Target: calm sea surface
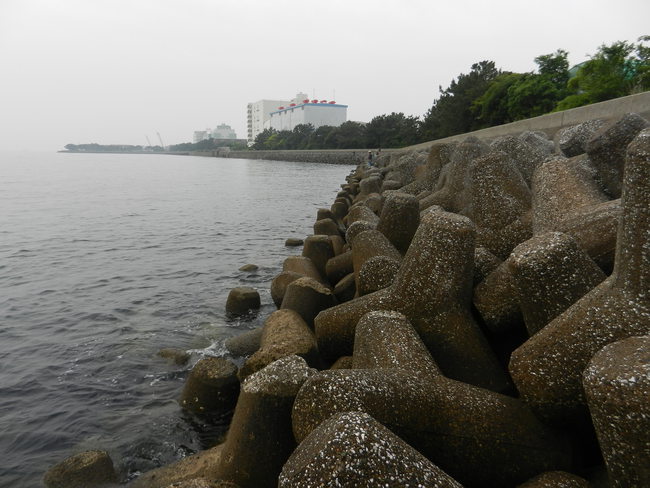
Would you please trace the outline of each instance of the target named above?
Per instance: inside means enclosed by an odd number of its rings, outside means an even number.
[[[286,237],[303,237],[310,233],[318,207],[329,207],[351,166],[153,155],[0,153],[0,487],[39,487],[46,468],[75,453],[90,449],[107,449],[125,481],[143,472],[214,444],[224,432],[227,417],[212,426],[183,414],[176,402],[189,369],[203,355],[225,355],[224,339],[260,324],[274,310],[268,286],[287,255],[301,251],[283,247]],[[228,320],[223,310],[229,289],[241,285],[256,287],[260,292],[263,306],[258,315],[245,320]],[[155,354],[166,346],[193,352],[188,366],[176,366]],[[260,266],[256,272],[242,273],[238,269],[249,262]]]

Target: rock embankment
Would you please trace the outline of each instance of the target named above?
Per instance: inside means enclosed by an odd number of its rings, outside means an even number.
[[[306,238],[302,256],[288,257],[270,292],[277,308],[251,342],[249,332],[241,339],[250,347],[230,349],[245,354],[238,375],[241,387],[227,441],[219,448],[142,477],[133,486],[167,486],[197,478],[217,486],[262,487],[372,486],[391,487],[467,487],[650,486],[650,155],[650,123],[638,115],[629,114],[614,122],[593,121],[563,130],[550,140],[542,133],[525,133],[489,141],[474,139],[436,144],[425,152],[383,154],[374,166],[360,165],[347,178],[330,209],[319,209],[313,235]]]

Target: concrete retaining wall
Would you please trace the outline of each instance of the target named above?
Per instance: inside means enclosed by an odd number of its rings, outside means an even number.
[[[493,138],[508,135],[514,135],[526,131],[543,131],[552,138],[559,129],[594,119],[617,119],[627,113],[635,112],[650,120],[650,91],[641,93],[564,111],[552,113],[533,118],[440,139],[398,149],[383,149],[381,153],[401,153],[416,150],[424,150],[436,143],[461,140],[471,135],[482,139]],[[269,151],[230,151],[222,149],[204,152],[192,152],[191,155],[248,159],[256,159],[355,165],[365,161],[367,156],[367,149],[348,150],[291,150]]]
[[[650,91],[641,93],[559,112],[552,113],[528,119],[457,135],[404,148],[401,150],[406,151],[425,149],[438,142],[448,142],[456,140],[461,140],[471,135],[483,139],[512,135],[527,131],[543,131],[550,137],[554,136],[557,131],[564,128],[594,119],[617,119],[627,113],[637,113],[650,120]]]
[[[365,161],[367,157],[368,149],[359,149],[355,150],[287,150],[265,151],[228,151],[218,150],[203,152],[192,152],[191,155],[214,157],[218,157],[248,159],[256,159],[297,162],[305,162],[356,165]],[[400,150],[381,150],[385,152],[401,151]]]

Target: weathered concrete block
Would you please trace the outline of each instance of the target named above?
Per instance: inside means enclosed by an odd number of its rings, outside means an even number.
[[[462,213],[470,218],[476,226],[477,234],[476,241],[478,247],[484,247],[501,259],[506,259],[514,247],[532,236],[532,229],[527,214],[531,207],[531,195],[528,186],[510,156],[505,153],[497,151],[476,159],[469,165],[467,175],[468,190],[465,194]]]
[[[502,261],[484,247],[476,247],[474,254],[474,269],[473,282],[474,288],[500,265]]]
[[[306,277],[302,277],[292,283],[288,286],[282,302],[281,309],[289,309],[297,312],[309,326],[313,328],[314,319],[319,312],[335,305],[337,302],[332,290],[312,278]]]
[[[385,235],[378,230],[368,230],[355,235],[352,247],[352,259],[353,271],[357,280],[357,290],[360,289],[358,280],[360,271],[365,262],[374,257],[381,256],[389,258],[401,263],[402,256]]]
[[[520,485],[518,488],[590,488],[590,484],[585,479],[573,474],[562,471],[553,471],[549,472],[543,473]]]
[[[334,285],[347,275],[353,272],[352,252],[348,251],[331,258],[326,265],[326,275],[329,282]]]
[[[366,196],[372,193],[380,193],[381,191],[382,178],[380,176],[372,175],[362,179],[359,183],[360,192],[359,195]]]
[[[352,207],[348,213],[346,217],[348,228],[352,226],[356,222],[362,221],[367,222],[373,226],[373,227],[377,227],[377,223],[379,222],[379,217],[367,206],[363,204],[359,204]]]
[[[516,247],[508,260],[508,269],[512,276],[514,294],[522,313],[530,337],[577,301],[606,278],[605,274],[577,243],[573,238],[566,234],[550,232],[532,238]]]
[[[227,411],[233,408],[238,398],[240,385],[237,376],[237,366],[225,358],[207,357],[198,361],[188,376],[182,393],[180,403],[183,408],[198,414],[207,414]]]
[[[311,367],[321,367],[321,362],[314,333],[298,313],[292,310],[284,309],[273,312],[264,323],[260,347],[244,364],[239,370],[238,376],[241,381],[275,361],[288,356],[295,355],[303,358]]]
[[[336,360],[334,364],[331,365],[329,369],[335,370],[340,369],[352,369],[353,360],[353,356],[342,356]]]
[[[346,251],[345,246],[345,241],[342,236],[345,234],[345,229],[341,226],[341,235],[330,235],[329,237],[331,242],[335,257],[341,254]]]
[[[365,231],[370,230],[375,230],[377,225],[366,221],[361,220],[350,224],[346,231],[345,237],[348,244],[352,245],[355,237],[359,234]]]
[[[352,368],[359,369],[397,368],[411,373],[418,377],[434,377],[442,374],[430,353],[407,318],[399,312],[389,311],[377,311],[368,313],[362,317],[356,327]]]
[[[272,299],[278,309],[281,305],[287,288],[291,283],[304,276],[299,273],[291,271],[282,271],[272,280],[270,290]]]
[[[243,315],[250,311],[259,309],[261,303],[259,293],[254,288],[248,287],[237,287],[232,289],[229,293],[226,304],[226,313],[233,315]]]
[[[274,362],[263,369],[248,377],[242,385],[242,389],[223,448],[219,465],[214,474],[216,478],[234,482],[243,488],[275,488],[282,467],[296,446],[291,430],[291,412],[296,394],[305,381],[314,371],[309,368],[303,359],[296,356],[290,356]]]
[[[320,424],[296,449],[283,468],[279,478],[279,488],[310,488],[318,486],[378,486],[390,488],[435,486],[441,488],[461,488],[460,484],[385,427],[366,414],[358,412],[346,412],[337,414]]]
[[[606,124],[590,139],[586,146],[586,151],[599,173],[599,179],[606,192],[614,198],[618,198],[621,196],[626,150],[629,143],[635,138],[638,133],[649,125],[647,120],[635,113],[629,113],[614,123]]]
[[[390,287],[323,311],[315,319],[315,329],[321,353],[333,359],[352,352],[355,328],[359,319],[368,312],[378,310],[393,310],[404,314],[412,323],[444,373],[452,378],[499,391],[509,388],[509,383],[494,354],[471,315],[470,306],[473,273],[474,227],[469,219],[455,214],[432,210],[425,214],[405,257],[396,279]]]
[[[104,486],[108,483],[117,483],[117,476],[111,459],[106,451],[96,450],[82,452],[68,458],[49,469],[45,474],[43,480],[47,488],[92,488]]]
[[[420,378],[412,373],[396,369],[375,369],[371,370],[326,370],[311,376],[303,385],[295,400],[292,417],[295,437],[300,442],[323,422],[336,413],[352,411],[365,412],[387,427],[424,455],[432,462],[467,487],[512,486],[546,470],[567,469],[569,462],[568,446],[537,419],[530,410],[519,400],[439,376],[434,378]]]
[[[567,128],[561,129],[556,136],[559,148],[564,155],[568,157],[572,157],[580,155],[586,152],[586,144],[605,123],[602,119],[594,119]]]
[[[166,488],[238,488],[237,484],[226,481],[213,481],[206,478],[197,478],[193,479],[175,482],[167,486]]]
[[[625,171],[625,181],[622,200],[623,210],[619,226],[615,266],[613,274],[527,341],[511,354],[510,371],[521,395],[543,418],[559,423],[576,422],[588,418],[581,375],[588,362],[596,352],[609,343],[632,336],[650,334],[650,294],[647,287],[650,282],[650,247],[647,242],[650,231],[650,129],[642,130],[628,148]]]
[[[539,167],[533,176],[532,183],[533,227],[534,234],[539,234],[552,231],[557,231],[560,224],[579,209],[599,204],[609,200],[596,181],[596,172],[587,157],[581,156],[570,159],[558,158],[550,160]]]
[[[500,334],[524,327],[524,321],[510,268],[511,256],[502,263],[480,283],[474,289],[473,302],[488,329],[493,333]]]
[[[419,202],[414,196],[403,193],[393,193],[385,200],[377,227],[377,230],[384,234],[388,239],[403,256],[406,252],[420,223],[420,217]]]
[[[334,217],[339,220],[343,219],[347,215],[350,206],[346,203],[338,202],[334,202],[331,206],[331,211]]]
[[[318,220],[314,223],[313,228],[315,235],[340,235],[339,225],[333,220],[329,218],[325,219]]]
[[[259,349],[261,343],[262,327],[256,327],[255,329],[249,330],[227,339],[224,344],[229,353],[233,356],[238,357],[249,356]]]
[[[650,336],[628,338],[608,345],[595,354],[583,374],[583,381],[589,407],[603,455],[605,459],[611,485],[618,488],[650,486]]]
[[[445,210],[451,212],[459,212],[462,207],[462,201],[464,197],[465,187],[465,180],[469,166],[475,158],[482,156],[488,151],[488,146],[477,140],[469,138],[454,147],[449,157],[450,161],[441,169],[439,177],[435,187],[433,193],[427,197],[420,200],[420,210],[425,210],[432,206],[440,206]]]
[[[606,274],[610,274],[613,270],[616,248],[618,223],[622,212],[621,201],[618,199],[578,209],[557,225],[556,231],[571,235],[576,241],[603,270]]]
[[[335,255],[332,243],[328,235],[313,235],[306,238],[303,249],[302,256],[311,259],[321,277],[326,276],[325,268],[327,261]]]
[[[509,159],[513,165],[521,175],[528,186],[530,186],[532,176],[535,170],[545,161],[548,156],[548,152],[543,147],[530,145],[524,140],[518,137],[512,136],[504,136],[494,140],[490,145],[491,152],[499,151],[507,154]]]
[[[317,211],[317,216],[316,220],[318,221],[324,219],[330,219],[335,220],[336,218],[333,214],[331,210],[332,209],[322,208],[318,208]]]
[[[374,256],[364,262],[359,271],[357,279],[358,285],[357,291],[359,296],[366,295],[388,287],[393,283],[399,271],[400,261],[386,256]]]
[[[290,247],[295,247],[300,246],[304,244],[304,240],[303,239],[295,238],[287,238],[285,242],[285,246]]]
[[[555,143],[551,140],[548,137],[543,131],[525,131],[518,135],[518,139],[528,144],[536,152],[548,156],[555,154]]]
[[[336,298],[339,303],[343,303],[353,299],[356,294],[356,284],[354,272],[350,274],[341,279],[336,285],[333,291]]]

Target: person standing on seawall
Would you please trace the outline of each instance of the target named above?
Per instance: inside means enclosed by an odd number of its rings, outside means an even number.
[[[373,156],[372,151],[369,150],[368,153],[368,158],[367,160],[368,166],[373,166]]]

